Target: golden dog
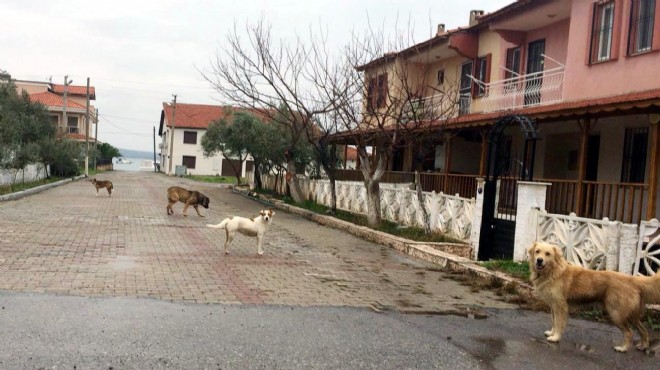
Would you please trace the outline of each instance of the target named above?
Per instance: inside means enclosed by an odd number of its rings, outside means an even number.
[[[198,205],[202,205],[205,209],[209,209],[209,198],[197,191],[187,190],[177,186],[173,186],[167,189],[168,204],[166,208],[168,216],[174,214],[172,207],[175,203],[179,201],[185,204],[183,210],[183,215],[187,218],[187,208],[192,205],[200,217],[205,217],[199,212]]]
[[[113,186],[112,182],[107,180],[98,180],[94,178],[88,180],[94,185],[96,189],[97,195],[98,197],[98,193],[99,189],[104,188],[106,189],[110,197],[112,192]]]
[[[530,278],[540,299],[550,306],[553,324],[551,329],[545,332],[548,342],[559,342],[568,321],[569,303],[583,303],[596,302],[601,303],[612,321],[624,334],[623,344],[614,347],[615,351],[626,352],[633,343],[633,334],[631,327],[635,328],[641,337],[637,348],[643,350],[649,347],[649,335],[641,321],[646,303],[660,303],[660,273],[650,276],[633,276],[611,271],[596,271],[569,264],[564,258],[560,248],[552,244],[536,242],[527,250],[531,275]]]

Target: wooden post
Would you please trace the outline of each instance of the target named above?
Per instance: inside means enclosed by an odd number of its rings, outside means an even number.
[[[445,171],[443,187],[443,192],[448,195],[449,177],[451,162],[451,144],[452,138],[450,134],[446,134],[445,137]]]
[[[658,200],[658,167],[660,164],[660,119],[660,115],[656,113],[649,116],[651,132],[651,144],[649,180],[649,192],[647,209],[646,214],[646,219],[649,220],[656,217],[656,204]]]
[[[486,129],[482,129],[481,134],[482,139],[481,148],[480,164],[479,175],[482,177],[488,176],[485,174],[486,166],[486,162],[488,159],[488,142],[487,137],[488,137]]]
[[[588,141],[591,128],[591,120],[588,116],[584,121],[584,123],[581,127],[581,135],[578,159],[578,174],[576,194],[576,202],[574,212],[579,216],[583,216],[583,199],[584,193],[583,188],[583,184],[586,174],[586,165],[588,146]]]
[[[347,168],[347,160],[348,150],[348,146],[346,143],[344,146],[344,160],[343,169],[346,170]],[[357,159],[356,162],[357,164]]]

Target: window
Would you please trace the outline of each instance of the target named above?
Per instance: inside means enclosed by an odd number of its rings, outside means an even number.
[[[68,122],[67,123],[68,133],[78,133],[78,117],[72,117],[68,116],[67,119]]]
[[[381,108],[385,107],[386,103],[387,93],[388,88],[387,85],[387,74],[381,74],[376,77],[369,79],[367,90],[367,99],[368,109],[372,110],[377,108]]]
[[[182,159],[182,164],[188,168],[186,169],[195,169],[196,163],[196,157],[194,156],[186,156],[184,155]]]
[[[521,51],[520,47],[515,47],[513,48],[507,49],[506,62],[505,79],[508,79],[520,76],[520,67]]]
[[[59,117],[56,115],[52,115],[50,116],[51,122],[52,124],[57,127],[59,123]]]
[[[442,69],[437,71],[437,85],[442,85],[444,82],[444,70]]]
[[[195,131],[184,131],[184,135],[183,142],[185,144],[197,144],[197,132]]]
[[[630,23],[628,50],[629,55],[635,54],[651,50],[654,27],[655,9],[655,0],[632,0],[631,8]]]
[[[625,128],[624,147],[622,167],[621,178],[621,182],[626,183],[644,183],[645,175],[647,153],[648,135],[648,128]]]
[[[486,88],[485,84],[489,83],[489,75],[490,69],[489,67],[490,55],[487,56],[476,58],[475,78],[484,84],[475,84],[473,94],[476,97],[480,97],[486,94]]]
[[[608,60],[611,58],[612,39],[613,32],[614,10],[614,1],[606,1],[596,4],[594,9],[592,34],[591,49],[591,62],[596,62]]]

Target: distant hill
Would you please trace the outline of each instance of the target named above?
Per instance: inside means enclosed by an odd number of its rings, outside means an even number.
[[[140,151],[125,149],[119,149],[119,150],[122,155],[122,157],[133,158],[138,158],[153,159],[153,152]]]

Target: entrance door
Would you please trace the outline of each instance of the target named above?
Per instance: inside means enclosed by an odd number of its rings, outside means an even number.
[[[516,223],[517,205],[517,181],[522,180],[530,181],[533,176],[533,169],[536,135],[535,122],[524,116],[509,116],[499,120],[489,134],[488,167],[484,186],[483,211],[478,256],[478,260],[499,259],[511,259],[513,255]],[[524,145],[518,157],[514,155],[517,151],[509,136],[503,135],[504,128],[512,125],[519,125],[525,137]]]
[[[543,78],[544,63],[544,59],[543,55],[545,51],[545,40],[543,39],[528,44],[527,65],[525,87],[525,106],[530,105],[539,104],[541,101],[541,90]]]

